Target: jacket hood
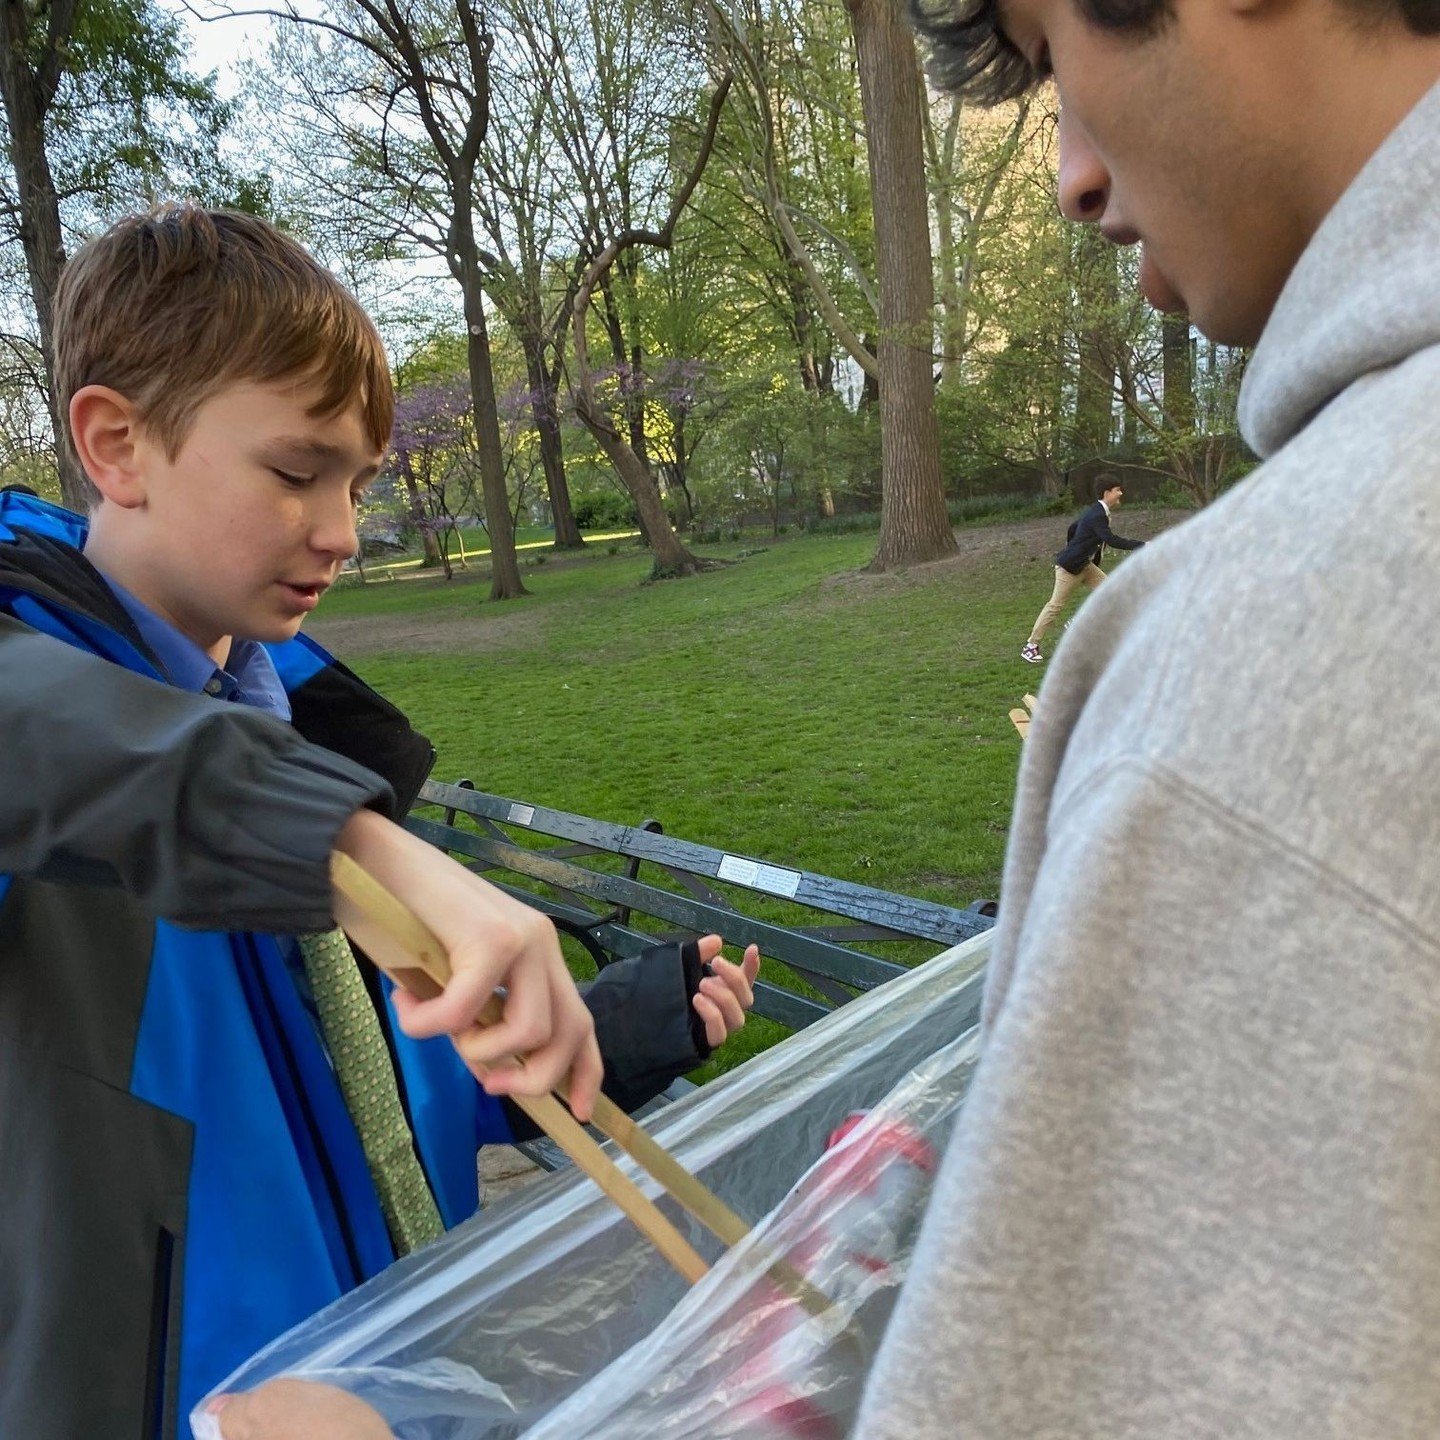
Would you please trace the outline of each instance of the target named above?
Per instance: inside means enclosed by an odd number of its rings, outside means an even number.
[[[0,489],[0,586],[79,613],[117,632],[163,675],[164,668],[149,649],[126,611],[99,573],[80,552],[89,526],[84,518],[18,489]]]
[[[1248,367],[1239,401],[1240,426],[1245,440],[1265,459],[1294,437],[1337,394],[1367,373],[1400,363],[1416,352],[1440,342],[1440,86],[1429,91],[1366,164],[1320,226],[1289,277]]]
[[[427,739],[411,727],[403,713],[310,638],[300,634],[287,642],[266,645],[292,706],[292,725],[303,737],[377,773],[389,783],[397,798],[397,815],[405,815],[434,764],[435,752]],[[0,489],[0,590],[17,591],[72,615],[78,614],[121,636],[161,677],[166,673],[100,574],[80,552],[89,526],[83,518],[19,489]]]

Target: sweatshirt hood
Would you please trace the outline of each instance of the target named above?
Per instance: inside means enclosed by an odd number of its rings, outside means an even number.
[[[1289,441],[1335,396],[1367,373],[1400,363],[1416,352],[1440,342],[1440,86],[1429,91],[1373,155],[1323,221],[1291,273],[1248,366],[1239,400],[1240,430],[1253,450],[1265,459]]]

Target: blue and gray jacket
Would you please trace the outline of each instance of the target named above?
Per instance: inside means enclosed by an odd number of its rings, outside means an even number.
[[[398,711],[305,636],[270,650],[292,705],[293,722],[176,689],[100,576],[81,554],[84,520],[23,493],[0,490],[0,1119],[0,1435],[39,1440],[169,1440],[198,1398],[262,1344],[379,1271],[396,1258],[364,1159],[311,1013],[275,938],[331,925],[327,861],[336,832],[360,805],[403,816],[429,770],[434,752]],[[668,946],[607,970],[589,993],[613,1099],[633,1107],[705,1057],[704,1035],[689,1003],[699,976],[693,947]],[[510,1108],[484,1095],[446,1041],[413,1041],[394,1025],[385,982],[362,965],[386,1034],[418,1151],[448,1226],[476,1210],[475,1150],[515,1135]]]

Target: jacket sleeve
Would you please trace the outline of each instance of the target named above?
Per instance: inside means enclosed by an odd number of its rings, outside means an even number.
[[[321,929],[332,923],[327,861],[336,833],[357,809],[372,804],[388,813],[394,802],[388,785],[370,771],[302,739],[289,725],[261,712],[183,692],[125,669],[0,616],[0,871],[70,883],[119,884],[152,914],[186,927],[287,932]]]
[[[1129,539],[1117,535],[1111,530],[1108,519],[1103,513],[1096,519],[1095,530],[1098,539],[1111,548],[1129,551],[1144,547],[1144,541]]]
[[[606,965],[592,984],[582,987],[582,995],[593,1016],[604,1069],[603,1093],[623,1109],[631,1112],[656,1096],[675,1079],[704,1062],[711,1054],[703,1023],[691,1004],[703,975],[697,945],[694,941],[653,946],[634,957]],[[535,1139],[541,1133],[524,1112],[507,1100],[503,1103],[516,1141]]]

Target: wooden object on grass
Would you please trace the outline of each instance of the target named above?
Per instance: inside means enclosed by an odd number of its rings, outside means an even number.
[[[1017,707],[1009,711],[1009,717],[1017,730],[1022,740],[1026,738],[1036,704],[1036,697],[1032,694],[1027,694],[1023,697],[1025,709],[1021,709]]]

